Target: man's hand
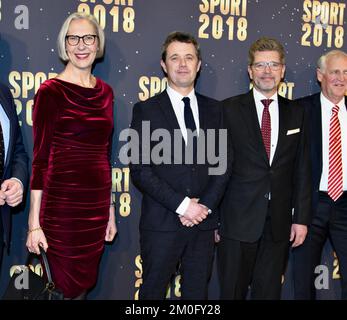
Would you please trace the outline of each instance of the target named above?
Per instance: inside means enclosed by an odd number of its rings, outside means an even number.
[[[194,225],[194,223],[190,220],[186,218],[183,216],[179,216],[179,218],[183,226],[189,227],[193,227]]]
[[[21,203],[23,199],[23,188],[21,183],[15,179],[10,178],[6,180],[1,184],[0,199],[3,199],[9,206],[14,207]],[[5,195],[5,199],[1,198],[3,193]]]
[[[1,190],[0,191],[0,206],[3,206],[6,202],[6,197],[5,193]]]
[[[188,220],[189,220],[196,225],[203,221],[208,215],[208,209],[204,206],[197,203],[195,199],[191,199],[191,200],[187,209],[185,213],[184,212],[184,217]]]
[[[214,229],[214,233],[215,243],[221,242],[220,241],[220,235],[218,229],[216,229],[215,231]]]
[[[306,225],[296,224],[292,224],[291,228],[290,241],[293,241],[292,246],[293,248],[301,245],[304,241],[306,237],[307,233],[307,227]]]

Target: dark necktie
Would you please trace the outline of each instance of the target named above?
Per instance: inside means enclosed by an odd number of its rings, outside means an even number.
[[[2,179],[4,167],[4,155],[5,157],[4,143],[2,127],[1,122],[0,123],[0,179]]]
[[[341,132],[340,123],[338,118],[339,106],[334,106],[332,110],[332,115],[330,121],[329,144],[329,162],[328,185],[328,194],[334,202],[342,195],[343,191],[343,182],[342,159]]]
[[[270,160],[271,140],[271,119],[269,111],[269,106],[273,100],[274,99],[264,99],[260,101],[263,103],[264,107],[262,115],[261,130],[263,141],[266,151],[269,160]]]
[[[185,97],[181,100],[184,102],[184,117],[186,128],[192,130],[192,132],[196,130],[196,127],[192,111],[190,104],[190,99],[189,97]]]
[[[196,127],[192,111],[190,104],[190,99],[189,97],[185,97],[181,100],[184,102],[184,119],[187,131],[187,142],[186,146],[191,153],[192,151],[192,163],[196,163],[197,157],[197,141],[196,136],[193,136],[190,140],[190,135],[192,135],[192,133],[188,132],[189,128],[192,132],[196,131]]]

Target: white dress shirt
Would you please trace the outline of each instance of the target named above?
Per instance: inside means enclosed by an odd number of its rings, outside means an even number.
[[[167,91],[177,119],[180,129],[186,144],[187,144],[187,130],[185,125],[184,114],[184,102],[181,100],[185,97],[191,98],[190,99],[190,103],[195,123],[197,130],[197,135],[199,132],[199,113],[197,100],[194,89],[186,96],[184,96],[179,93],[170,87],[168,85],[167,90]]]
[[[270,165],[271,165],[276,149],[278,140],[279,128],[279,123],[278,96],[276,92],[275,94],[269,98],[273,100],[269,106],[269,110],[271,121],[271,136],[270,153],[270,157],[269,161]],[[260,101],[263,99],[269,99],[253,87],[253,94],[255,102],[257,113],[260,128],[261,128],[262,118],[263,111],[264,107],[263,103]]]
[[[181,100],[185,97],[190,97],[190,103],[195,123],[197,130],[197,134],[199,131],[199,113],[197,100],[194,89],[186,96],[182,95],[173,89],[169,85],[166,89],[169,97],[177,119],[181,132],[186,144],[187,144],[187,130],[185,125],[184,114],[184,102]],[[176,213],[183,216],[189,205],[191,199],[189,197],[185,197],[184,199],[176,210]]]
[[[321,105],[322,125],[322,171],[320,183],[319,190],[327,192],[328,188],[329,160],[329,143],[330,121],[332,113],[332,109],[335,105],[329,100],[321,93],[320,98]],[[347,192],[347,125],[347,112],[345,102],[345,98],[344,98],[337,104],[336,104],[339,108],[338,118],[340,123],[341,133],[342,155],[343,184],[343,190]]]

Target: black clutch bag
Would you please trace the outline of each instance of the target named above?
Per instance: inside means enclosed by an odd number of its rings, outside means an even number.
[[[52,279],[51,273],[45,251],[40,247],[40,251],[42,258],[44,268],[46,272],[47,278],[47,282],[45,278],[38,275],[34,272],[27,266],[31,260],[32,255],[29,256],[27,263],[27,265],[18,267],[11,278],[8,286],[3,297],[3,300],[63,300],[64,298],[63,293],[57,289],[56,289]]]

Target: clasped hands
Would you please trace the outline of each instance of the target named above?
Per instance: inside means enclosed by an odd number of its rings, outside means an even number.
[[[23,199],[23,188],[20,182],[13,178],[5,180],[1,185],[0,194],[0,206],[2,206],[6,203],[8,205],[12,207],[14,207],[21,203]]]
[[[198,203],[199,199],[195,198],[191,199],[188,207],[184,214],[184,215],[179,217],[182,224],[183,225],[187,227],[192,227],[195,225],[197,225],[207,218],[208,214],[208,208],[202,204]]]

